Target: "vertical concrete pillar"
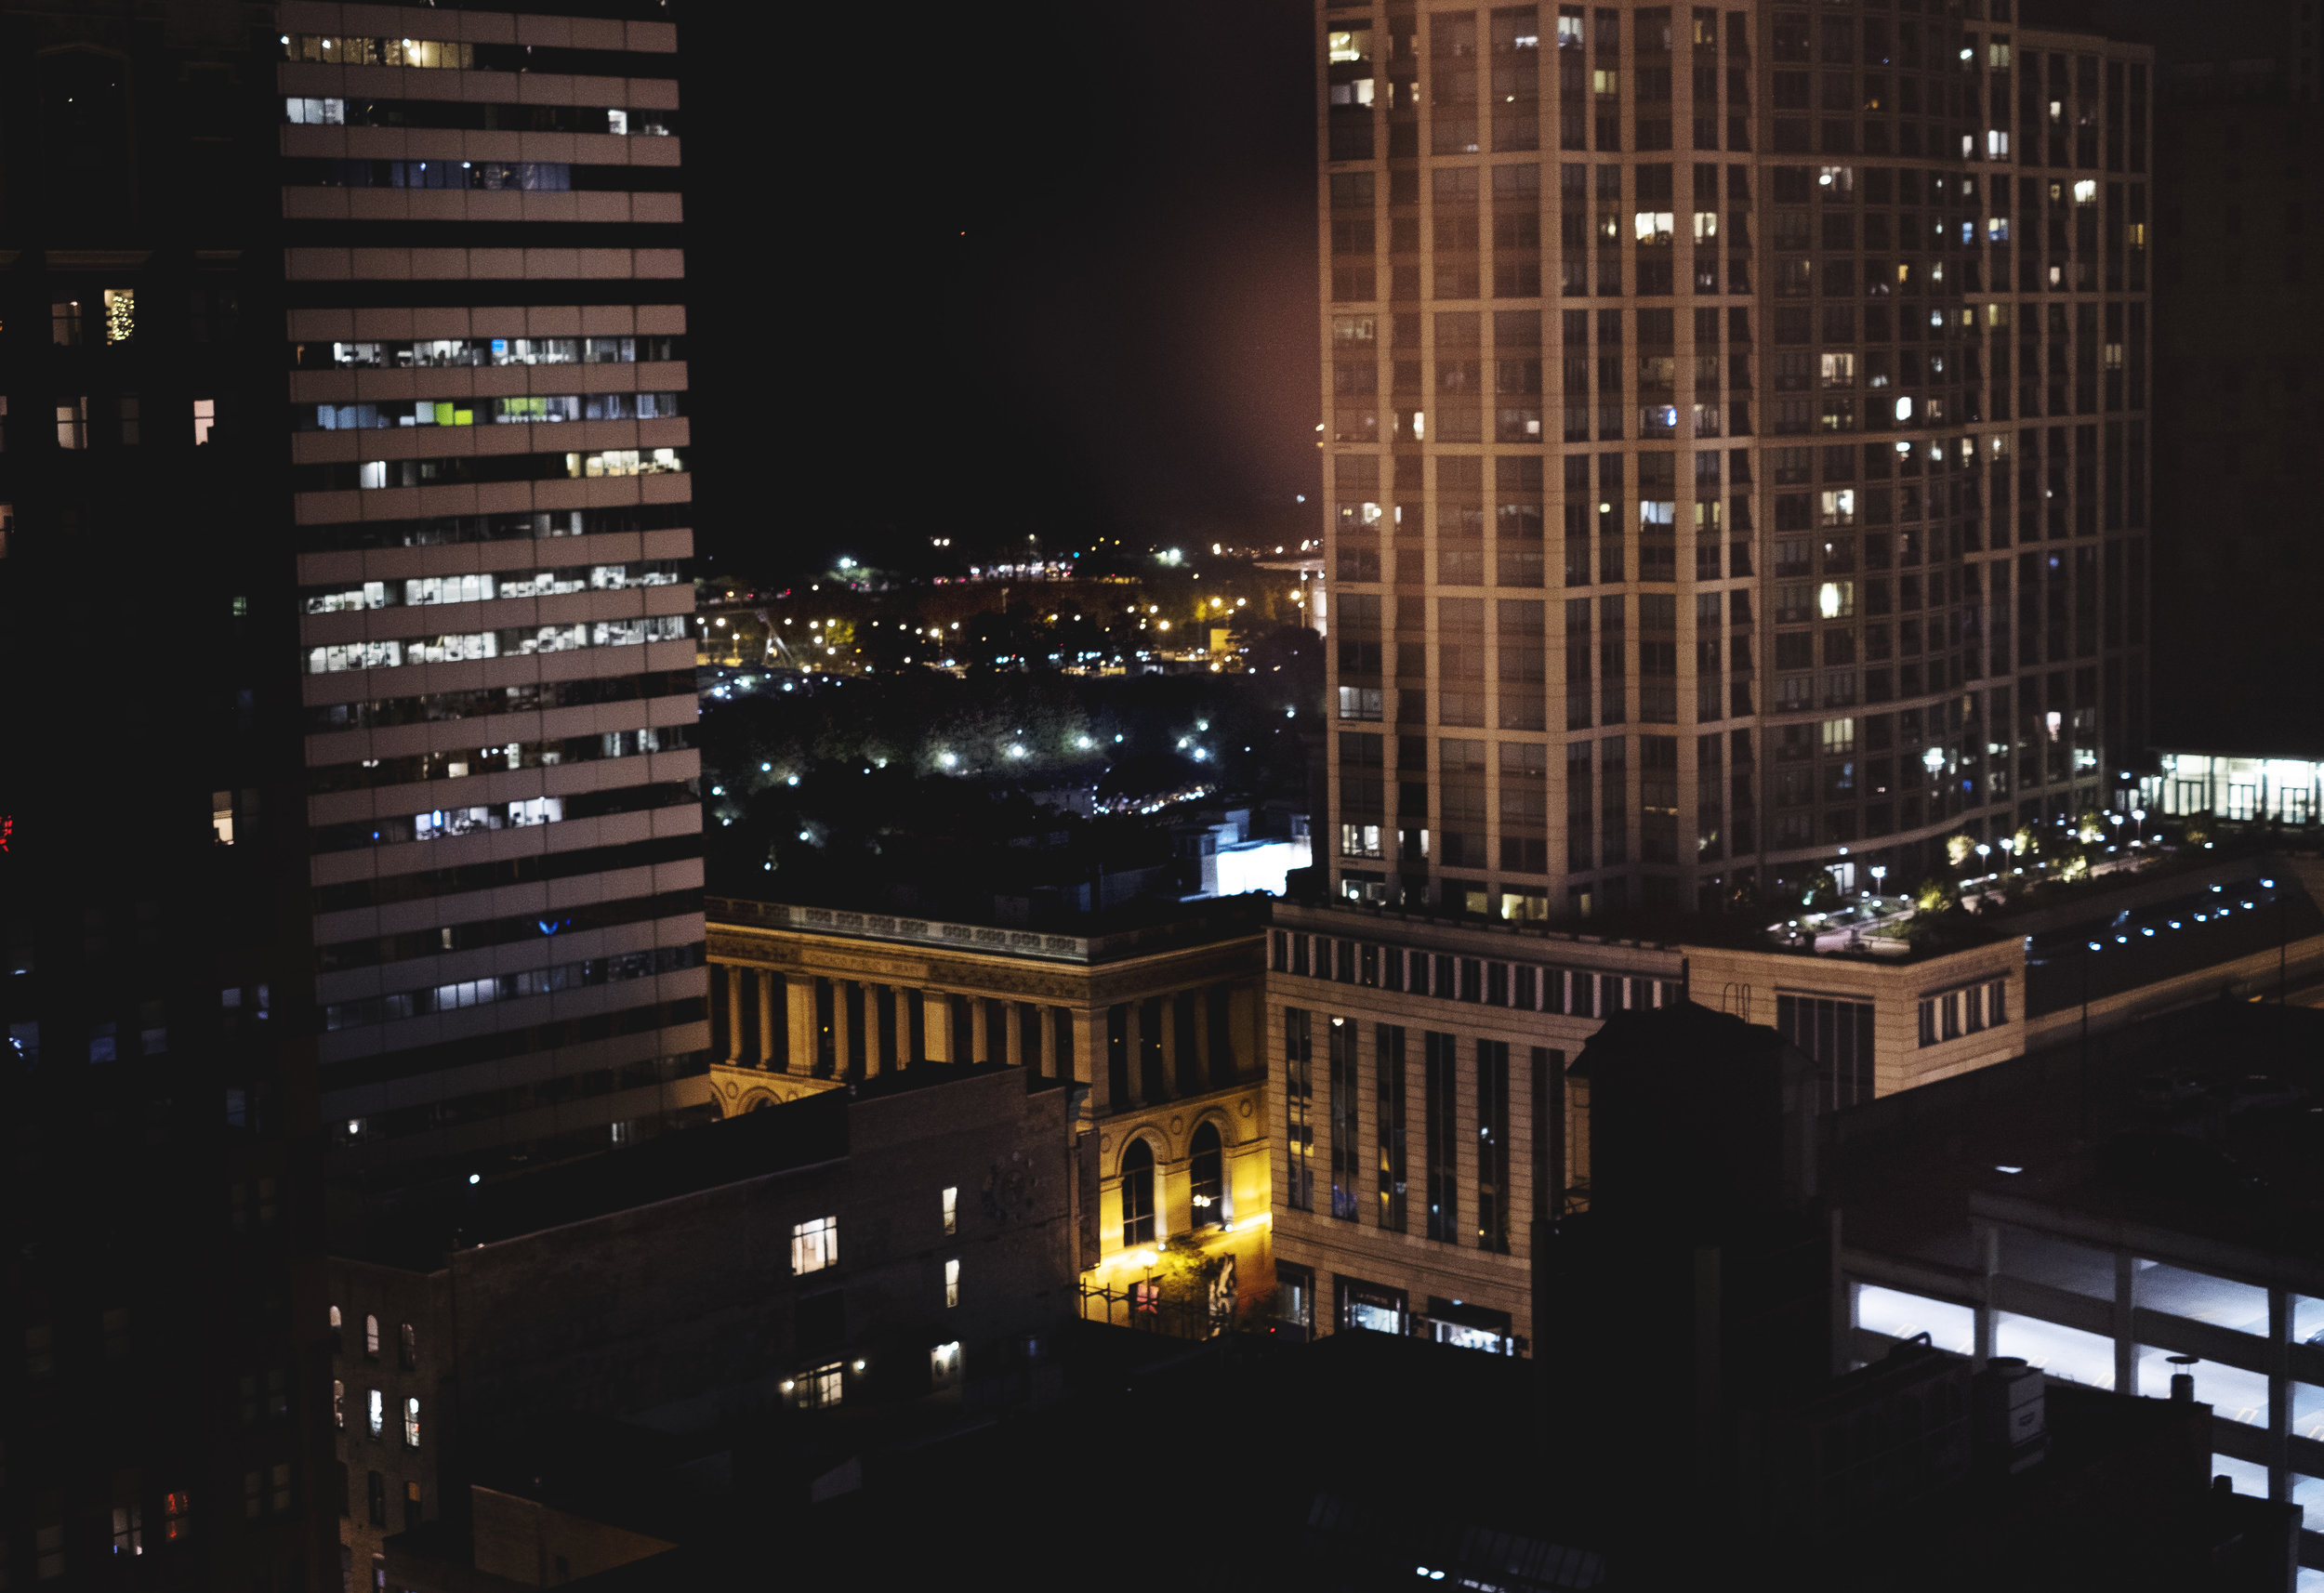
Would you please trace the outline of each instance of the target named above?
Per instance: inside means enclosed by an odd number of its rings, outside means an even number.
[[[1058,1065],[1059,1075],[1085,1087],[1091,1084],[1094,1069],[1101,1065],[1104,1036],[1103,1010],[1054,1008],[1051,1013],[1063,1015],[1071,1056],[1060,1056]]]
[[[787,1073],[804,1077],[812,1073],[817,1054],[816,1034],[815,988],[812,977],[786,977],[784,981],[789,1039]]]
[[[954,1056],[951,1042],[949,996],[943,993],[931,990],[922,992],[926,1057],[931,1062],[950,1063],[960,1060]]]
[[[759,1061],[762,1067],[772,1067],[778,1060],[777,1030],[774,1018],[773,988],[778,975],[768,969],[759,969],[756,975],[759,1019]]]
[[[728,1004],[730,1040],[729,1062],[739,1066],[744,1061],[745,1035],[742,982],[746,970],[737,964],[722,964]]]

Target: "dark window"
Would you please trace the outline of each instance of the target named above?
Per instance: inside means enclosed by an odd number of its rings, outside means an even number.
[[[1334,1017],[1328,1028],[1328,1069],[1330,1126],[1331,1215],[1352,1221],[1357,1217],[1360,1154],[1358,1129],[1356,1041],[1360,1026]]]
[[[1155,1238],[1154,1156],[1147,1141],[1142,1137],[1132,1140],[1123,1156],[1120,1185],[1122,1221],[1122,1242],[1124,1248],[1152,1244]]]
[[[1382,1230],[1403,1232],[1406,1225],[1406,1119],[1405,1065],[1405,1030],[1401,1025],[1376,1025],[1378,1177],[1378,1221]]]
[[[1457,1041],[1453,1034],[1428,1031],[1424,1041],[1425,1145],[1426,1151],[1427,1238],[1458,1244],[1458,1210],[1457,1185],[1458,1140],[1455,1117]]]
[[[1479,1039],[1476,1043],[1478,1136],[1478,1244],[1481,1249],[1506,1253],[1509,1248],[1508,1226],[1509,1047],[1506,1042]]]
[[[1291,1209],[1313,1210],[1312,1040],[1312,1015],[1304,1008],[1286,1007],[1286,1122],[1287,1203]]]
[[[373,1526],[386,1528],[388,1524],[386,1481],[380,1472],[373,1470],[367,1473],[367,1519]]]
[[[1875,1087],[1873,1024],[1873,1004],[1778,993],[1777,1029],[1817,1062],[1825,1086],[1827,1102],[1835,1107],[1857,1106],[1873,1099]]]

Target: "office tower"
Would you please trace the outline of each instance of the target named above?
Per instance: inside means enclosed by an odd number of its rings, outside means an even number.
[[[277,38],[287,386],[314,933],[319,1098],[339,1160],[374,1188],[460,1180],[504,1165],[607,1146],[709,1112],[691,621],[687,378],[675,27],[654,1],[574,7],[589,16],[285,4]]]
[[[2006,0],[1948,7],[1330,6],[1316,13],[1332,627],[1330,875],[1335,895],[1525,920],[1773,902],[1829,871],[1841,889],[1908,889],[1942,865],[1950,838],[1987,843],[2112,803],[2145,737],[2150,62],[2144,48],[2015,26]]]
[[[266,74],[238,7],[9,5],[0,14],[0,996],[7,1028],[0,1075],[0,1583],[11,1587],[317,1588],[339,1586],[331,1466],[319,1371],[324,1324],[311,1033],[302,1028],[309,946],[288,572],[286,471],[273,340],[256,351],[243,333],[281,314],[271,125],[255,112]]]

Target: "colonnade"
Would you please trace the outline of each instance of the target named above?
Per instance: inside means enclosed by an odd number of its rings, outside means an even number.
[[[1218,983],[1103,1005],[1070,1006],[870,980],[822,977],[733,963],[713,963],[723,982],[728,1064],[820,1078],[865,1079],[920,1061],[1005,1064],[1090,1086],[1089,1108],[1097,1116],[1198,1094],[1237,1080],[1255,1060],[1235,1055],[1255,1016],[1256,991]]]

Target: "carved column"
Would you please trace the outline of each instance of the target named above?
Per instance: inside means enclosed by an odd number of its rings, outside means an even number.
[[[771,1068],[776,1064],[780,1056],[774,1015],[773,988],[778,976],[772,970],[761,969],[756,972],[759,1017],[759,1061],[761,1066]]]

